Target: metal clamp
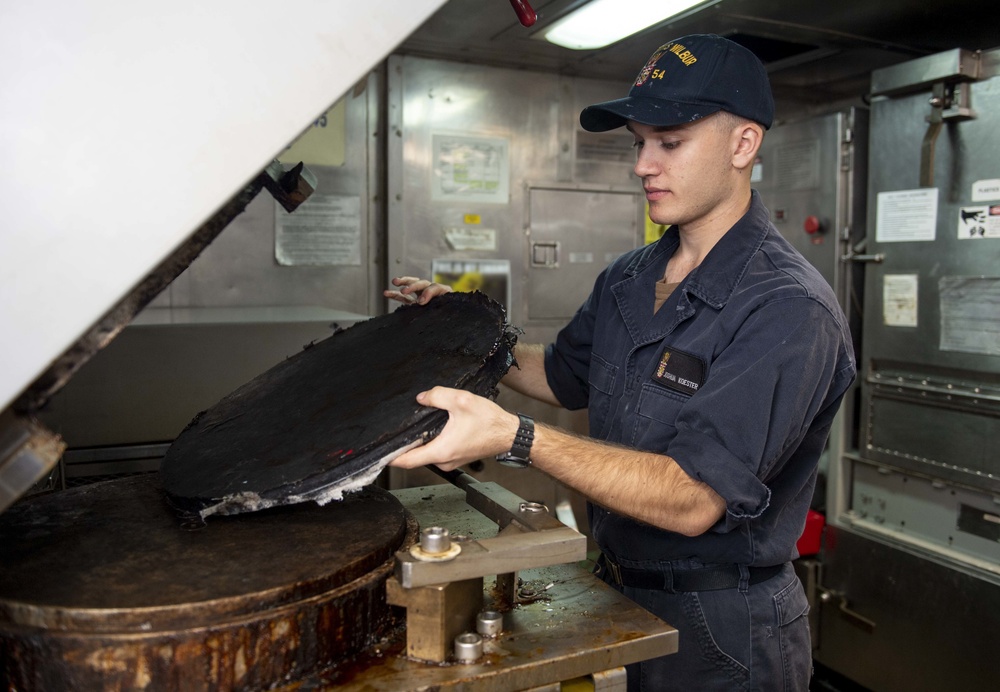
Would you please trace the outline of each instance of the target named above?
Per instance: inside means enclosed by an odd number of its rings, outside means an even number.
[[[864,238],[850,248],[849,252],[841,257],[841,262],[869,263],[882,263],[885,259],[885,253],[863,254],[867,246],[867,238]]]
[[[279,161],[273,160],[258,177],[262,184],[272,195],[279,204],[289,213],[293,212],[310,197],[317,187],[317,177],[301,162],[286,171]]]
[[[867,263],[882,263],[885,259],[885,253],[876,253],[874,254],[854,254],[846,255],[842,258],[844,262]]]

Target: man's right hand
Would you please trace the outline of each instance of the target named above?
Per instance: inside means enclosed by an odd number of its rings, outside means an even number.
[[[544,358],[545,348],[539,344],[527,344],[518,342],[513,351],[518,366],[511,368],[501,381],[519,393],[558,407],[562,406],[548,384],[545,373]],[[387,298],[406,304],[426,304],[435,297],[453,291],[450,286],[415,277],[395,277],[390,281],[399,290],[384,290],[383,295]]]
[[[452,291],[450,286],[415,277],[395,277],[390,282],[400,290],[384,290],[383,295],[387,298],[406,304],[416,303],[423,305],[429,302],[432,298]]]

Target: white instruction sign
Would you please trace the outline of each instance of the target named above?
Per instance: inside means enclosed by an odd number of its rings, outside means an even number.
[[[275,248],[275,257],[278,264],[285,266],[357,266],[361,265],[361,231],[360,196],[320,194],[314,193],[293,212],[288,214],[276,203]]]
[[[883,282],[883,312],[884,324],[888,326],[911,327],[917,327],[917,311],[918,275],[914,274],[905,275],[885,275]]]
[[[509,203],[509,164],[508,143],[506,139],[439,134],[433,134],[432,201],[447,201]]]
[[[935,239],[938,203],[938,188],[923,188],[921,189],[877,193],[877,213],[876,242],[932,241]]]
[[[495,251],[497,247],[497,233],[495,229],[460,227],[444,228],[445,239],[451,249],[458,251]]]

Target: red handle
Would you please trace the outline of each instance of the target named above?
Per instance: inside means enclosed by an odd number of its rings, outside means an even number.
[[[515,11],[521,24],[526,27],[530,27],[535,23],[537,16],[527,0],[510,0],[511,5]]]

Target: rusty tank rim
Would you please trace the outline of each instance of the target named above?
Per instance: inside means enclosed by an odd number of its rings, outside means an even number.
[[[390,493],[373,486],[322,507],[312,503],[272,508],[257,513],[211,518],[200,530],[185,531],[164,497],[156,473],[140,476],[95,484],[22,501],[0,517],[0,627],[19,626],[78,632],[141,633],[222,622],[303,602],[347,586],[375,572],[384,572],[396,551],[413,542],[415,530],[399,502]]]

